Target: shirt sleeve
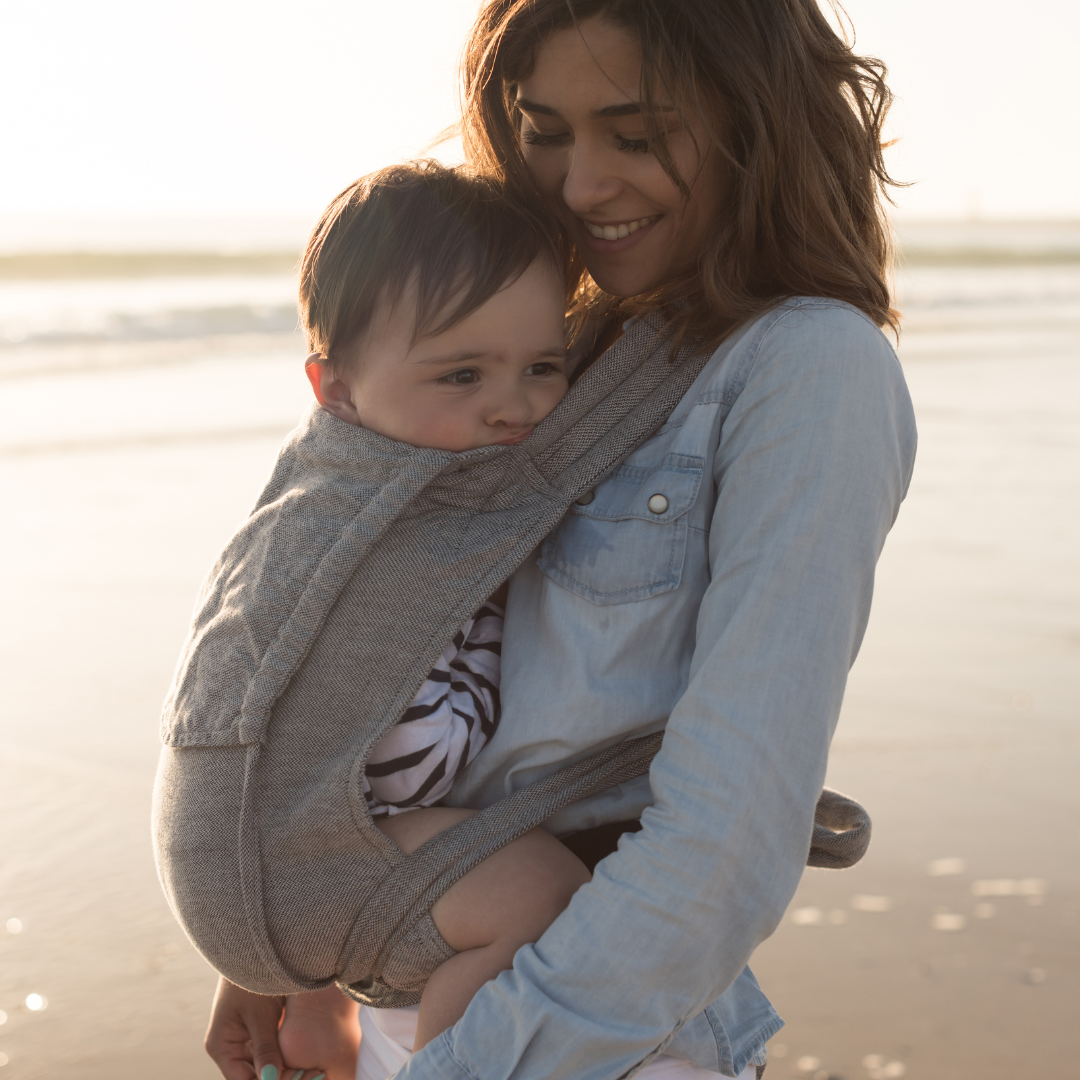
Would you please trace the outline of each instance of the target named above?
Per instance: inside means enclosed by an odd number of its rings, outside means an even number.
[[[808,854],[814,811],[848,674],[868,621],[876,560],[906,491],[915,453],[914,417],[896,356],[877,329],[849,307],[812,303],[779,311],[743,342],[713,463],[717,499],[710,535],[711,582],[701,603],[689,686],[672,712],[650,778],[655,803],[644,812],[641,831],[627,836],[539,941],[518,951],[513,968],[480,990],[460,1022],[418,1053],[398,1075],[401,1080],[471,1077],[477,1080],[612,1080],[633,1070],[665,1045],[675,1030],[730,987],[757,945],[774,931],[798,884]]]

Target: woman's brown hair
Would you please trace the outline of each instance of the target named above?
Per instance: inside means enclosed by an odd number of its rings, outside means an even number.
[[[540,46],[550,34],[596,16],[633,34],[641,45],[642,61],[640,93],[649,145],[680,190],[689,191],[666,150],[653,106],[672,104],[684,118],[694,116],[727,161],[723,209],[703,244],[697,272],[617,305],[627,313],[662,310],[675,336],[710,348],[741,323],[793,295],[825,296],[853,304],[880,326],[898,326],[887,283],[892,253],[881,201],[891,180],[883,160],[881,130],[891,99],[881,61],[856,55],[830,24],[814,0],[489,0],[478,17],[465,52],[463,139],[472,166],[499,179],[524,199],[540,197],[522,154],[514,99],[516,83],[530,73]],[[602,296],[578,262],[577,312],[610,310],[613,300]]]

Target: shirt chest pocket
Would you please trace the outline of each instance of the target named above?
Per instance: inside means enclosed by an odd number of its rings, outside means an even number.
[[[644,599],[676,588],[680,580],[687,547],[688,513],[697,498],[703,471],[703,458],[681,454],[668,454],[661,463],[652,467],[624,464],[571,507],[567,515],[542,546],[537,564],[544,574],[560,585],[600,606]]]

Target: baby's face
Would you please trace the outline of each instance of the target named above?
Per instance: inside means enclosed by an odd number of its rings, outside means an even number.
[[[518,443],[529,437],[535,425],[552,411],[567,391],[563,285],[554,267],[545,259],[538,259],[520,277],[446,332],[413,341],[414,325],[411,311],[391,310],[377,320],[357,350],[354,364],[336,381],[347,394],[356,418],[333,408],[324,382],[324,404],[337,415],[390,438],[417,446],[462,451],[489,445]]]

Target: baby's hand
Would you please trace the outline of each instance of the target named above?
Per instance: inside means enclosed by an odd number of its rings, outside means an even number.
[[[288,997],[278,1039],[285,1066],[282,1080],[292,1080],[290,1070],[306,1070],[305,1077],[312,1076],[312,1070],[325,1072],[326,1080],[354,1080],[360,1037],[357,1004],[333,986],[325,990]]]

